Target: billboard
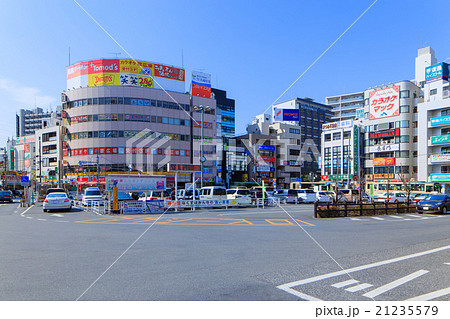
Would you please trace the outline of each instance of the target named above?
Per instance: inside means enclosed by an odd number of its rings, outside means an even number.
[[[211,75],[208,74],[195,71],[192,71],[192,94],[193,96],[197,96],[209,98],[211,97]]]
[[[284,109],[274,108],[274,120],[279,121],[299,121],[299,110],[297,109]]]
[[[106,178],[106,185],[105,189],[108,191],[112,191],[114,187],[117,187],[119,191],[140,191],[161,190],[165,190],[166,186],[166,178],[163,176],[140,176],[138,177],[122,175],[107,175]]]
[[[400,86],[394,86],[387,88],[383,89],[369,92],[369,120],[373,120],[378,119],[396,116],[400,115]]]
[[[381,138],[388,137],[393,137],[400,136],[400,129],[398,128],[395,129],[381,132],[378,133],[372,132],[369,133],[369,139]]]
[[[322,124],[322,129],[323,131],[335,129],[344,128],[353,126],[353,120],[349,119],[351,120],[348,120],[337,122],[328,123]]]
[[[84,61],[67,67],[67,89],[75,89],[80,87],[95,86],[136,86],[154,88],[183,93],[185,92],[185,69],[148,62],[129,59],[100,59],[98,60]]]
[[[425,80],[428,81],[442,79],[448,81],[450,76],[450,65],[446,63],[442,62],[425,68]]]
[[[395,165],[395,157],[389,157],[387,158],[373,158],[373,165],[376,166],[390,166]]]

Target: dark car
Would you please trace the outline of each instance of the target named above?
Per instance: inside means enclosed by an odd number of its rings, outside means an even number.
[[[435,212],[445,214],[450,210],[450,195],[442,194],[439,194],[435,195],[431,195],[420,201],[416,203],[416,212],[421,213],[431,213]]]
[[[0,191],[0,201],[5,202],[5,201],[8,202],[12,203],[13,201],[13,199],[12,192],[7,190],[8,191]]]

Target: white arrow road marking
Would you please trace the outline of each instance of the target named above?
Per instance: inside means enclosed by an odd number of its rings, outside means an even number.
[[[340,288],[353,284],[358,283],[359,281],[351,279],[352,280],[349,280],[341,282],[331,285],[331,286],[336,288]]]
[[[448,288],[447,288],[439,290],[429,293],[412,298],[405,300],[406,301],[426,301],[434,299],[445,295],[450,294],[450,287]]]
[[[353,292],[359,291],[373,286],[372,284],[364,283],[362,284],[361,284],[345,289],[346,291]]]
[[[424,270],[420,270],[418,271],[406,276],[391,282],[387,284],[377,288],[363,295],[364,296],[370,298],[372,298],[384,293],[397,287],[405,283],[413,280],[429,272],[429,271]]]

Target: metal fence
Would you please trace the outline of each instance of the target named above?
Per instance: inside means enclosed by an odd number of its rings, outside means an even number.
[[[317,218],[349,217],[381,215],[415,213],[416,211],[416,204],[408,202],[409,203],[345,203],[337,204],[316,202],[314,206],[314,217]]]

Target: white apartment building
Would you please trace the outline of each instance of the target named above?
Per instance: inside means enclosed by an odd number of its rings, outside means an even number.
[[[363,112],[364,106],[364,92],[356,92],[354,93],[346,94],[334,96],[326,97],[326,104],[332,107],[333,115],[330,120],[333,121],[340,121],[345,120],[354,119],[359,116],[358,112]]]

